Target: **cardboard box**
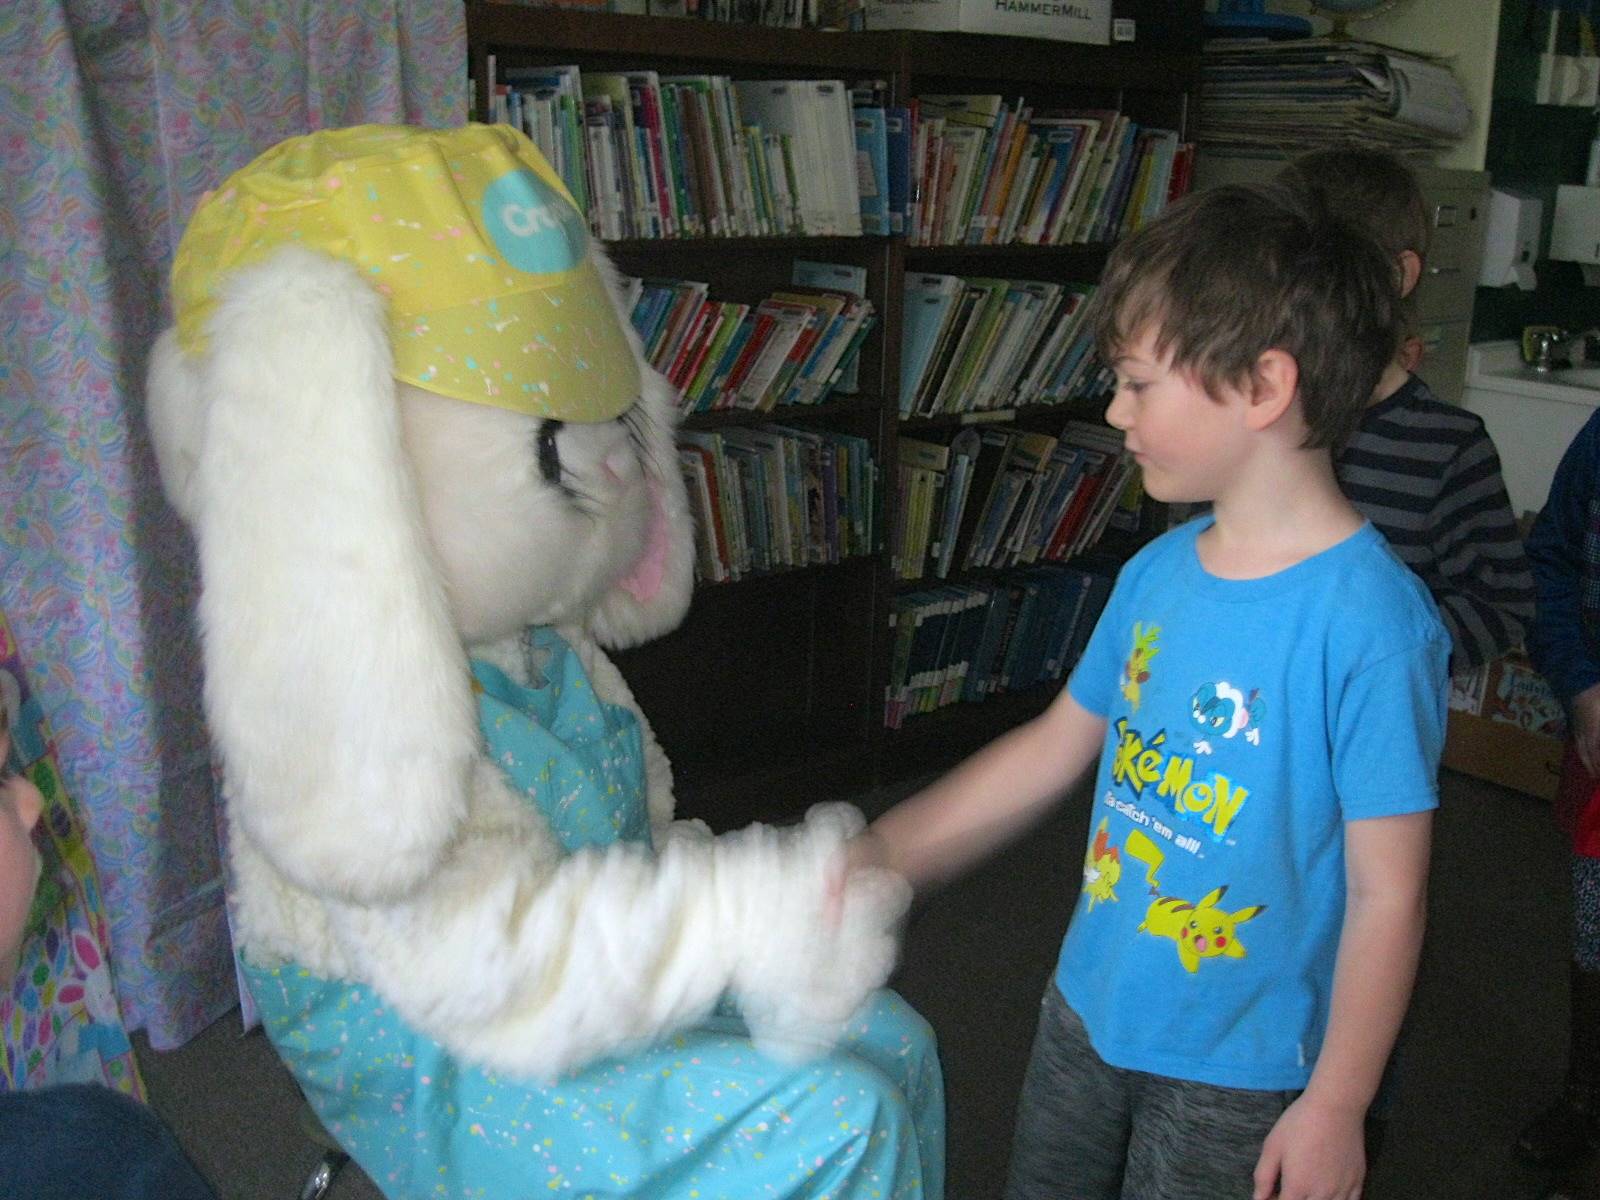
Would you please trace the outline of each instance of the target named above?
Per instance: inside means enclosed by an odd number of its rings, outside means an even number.
[[[1559,702],[1545,681],[1522,652],[1512,653],[1451,680],[1450,709],[1497,722],[1511,724],[1529,732],[1543,734],[1559,739],[1565,736],[1565,716]]]
[[[1554,799],[1564,754],[1564,715],[1557,699],[1523,654],[1513,653],[1452,680],[1443,766],[1546,800]]]
[[[1564,741],[1548,734],[1532,732],[1509,722],[1495,720],[1457,710],[1449,713],[1443,763],[1445,767],[1548,801],[1555,797],[1564,751]]]
[[[1111,0],[867,0],[866,21],[867,30],[897,29],[945,32],[955,31],[1019,36],[1104,45],[1111,42]]]

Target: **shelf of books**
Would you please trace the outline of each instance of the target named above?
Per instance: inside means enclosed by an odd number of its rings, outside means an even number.
[[[474,115],[525,130],[559,173],[617,267],[629,316],[651,362],[674,388],[680,412],[679,464],[695,519],[697,592],[687,621],[669,636],[618,659],[675,767],[686,811],[730,824],[787,791],[799,800],[858,788],[976,744],[1043,709],[1082,648],[1122,556],[1152,532],[1152,512],[1118,436],[1099,419],[1111,382],[1083,320],[1110,245],[1157,215],[1189,187],[1198,56],[1182,35],[1162,36],[1169,4],[1132,0],[1151,35],[1143,44],[1095,47],[965,35],[825,32],[467,2]]]

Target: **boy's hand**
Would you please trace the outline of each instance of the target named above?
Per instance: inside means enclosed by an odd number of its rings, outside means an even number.
[[[890,854],[888,845],[882,836],[870,827],[849,841],[846,847],[846,858],[847,872],[867,868],[888,868],[890,864]]]
[[[886,868],[890,865],[888,848],[883,838],[869,828],[851,839],[845,846],[845,852],[829,885],[826,908],[826,914],[830,922],[837,922],[841,912],[845,885],[850,875],[857,870],[872,868]]]
[[[1254,1176],[1254,1200],[1360,1200],[1365,1173],[1364,1114],[1361,1110],[1321,1102],[1306,1093],[1289,1106],[1267,1137]]]

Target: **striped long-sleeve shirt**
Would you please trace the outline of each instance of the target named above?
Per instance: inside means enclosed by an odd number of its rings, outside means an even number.
[[[1453,640],[1452,670],[1457,672],[1485,662],[1520,644],[1533,612],[1533,582],[1501,474],[1498,454],[1478,415],[1436,399],[1422,381],[1413,376],[1395,393],[1367,410],[1359,427],[1335,458],[1337,476],[1348,498],[1385,536],[1402,560],[1417,572],[1433,596]]]

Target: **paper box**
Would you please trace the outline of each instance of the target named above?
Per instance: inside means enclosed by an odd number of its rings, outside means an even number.
[[[1513,654],[1493,663],[1480,714],[1496,722],[1515,725],[1526,731],[1559,739],[1565,735],[1565,717],[1559,702],[1547,684],[1524,656]]]
[[[1442,765],[1547,800],[1554,798],[1564,750],[1564,716],[1558,701],[1524,655],[1512,654],[1452,679],[1449,720]]]
[[[1552,800],[1556,793],[1564,750],[1563,740],[1547,734],[1531,732],[1517,725],[1457,710],[1450,712],[1442,765],[1465,774],[1488,780],[1539,799]]]
[[[1111,42],[1111,0],[867,0],[866,23],[869,30],[957,31],[1041,38],[1105,45]]]

